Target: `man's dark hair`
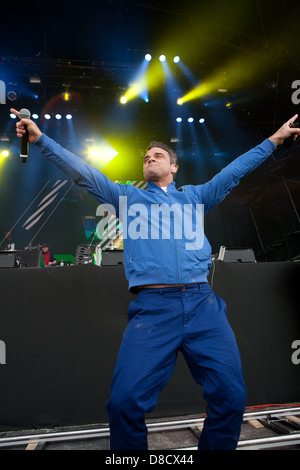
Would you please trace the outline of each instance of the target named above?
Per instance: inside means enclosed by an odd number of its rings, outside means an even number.
[[[178,159],[177,155],[173,149],[167,145],[161,142],[153,141],[151,141],[146,150],[148,151],[149,150],[154,147],[162,148],[163,149],[167,151],[170,157],[170,159],[171,163],[176,164],[178,167]]]

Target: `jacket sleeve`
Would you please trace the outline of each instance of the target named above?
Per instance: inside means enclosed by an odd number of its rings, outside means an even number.
[[[42,133],[42,135],[35,143],[35,144],[46,158],[51,161],[79,186],[85,189],[101,204],[108,203],[114,206],[117,212],[119,207],[119,196],[124,194],[125,189],[125,185],[114,183],[111,181],[97,169],[89,165],[77,156],[64,148],[46,135]]]
[[[263,143],[255,147],[234,160],[209,181],[202,185],[196,186],[196,190],[201,203],[204,204],[204,208],[205,212],[211,209],[221,202],[232,189],[239,184],[240,180],[254,170],[270,156],[277,148],[268,138]]]

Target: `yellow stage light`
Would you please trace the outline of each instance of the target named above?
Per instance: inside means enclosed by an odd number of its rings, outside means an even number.
[[[9,156],[9,151],[5,150],[4,149],[1,153],[1,156],[5,158]]]
[[[71,99],[71,95],[70,93],[66,91],[66,93],[65,91],[62,95],[62,99],[65,101],[70,101]]]
[[[142,97],[148,92],[148,88],[147,77],[146,73],[144,74],[143,74],[133,82],[129,85],[129,88],[125,94],[120,100],[122,104],[124,104],[128,101],[139,96]]]
[[[238,56],[232,59],[230,63],[224,65],[214,72],[215,73],[205,79],[194,88],[181,98],[183,103],[196,99],[199,99],[211,94],[231,92],[249,87],[253,87],[254,84],[262,80],[265,71],[270,69],[272,65],[266,60],[251,57],[247,58]]]
[[[133,181],[135,180],[139,181],[143,180],[143,159],[145,152],[143,149],[142,157],[136,148],[136,140],[134,136],[127,136],[121,139],[112,135],[109,139],[110,144],[113,148],[118,150],[118,154],[101,170],[110,180],[129,180]]]
[[[113,160],[119,153],[112,147],[108,141],[104,140],[95,145],[86,147],[86,151],[87,159],[92,162],[94,166],[101,170]]]
[[[100,153],[99,149],[93,148],[91,149],[90,150],[90,156],[94,158],[95,158],[99,157]]]
[[[129,87],[125,94],[122,98],[123,99],[122,103],[125,103],[135,98],[140,97],[146,102],[149,102],[148,93],[149,90],[153,91],[153,90],[161,85],[164,81],[164,72],[160,62],[154,61],[156,62],[150,61],[152,62],[146,62],[146,64],[142,64],[142,66],[131,84],[129,84]]]

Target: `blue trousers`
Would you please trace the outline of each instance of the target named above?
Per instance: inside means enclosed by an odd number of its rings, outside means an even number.
[[[225,302],[212,291],[208,283],[202,283],[197,285],[142,290],[129,307],[129,322],[124,334],[112,382],[110,399],[107,404],[110,426],[110,450],[147,450],[147,428],[145,424],[145,413],[150,412],[155,407],[160,393],[172,375],[176,362],[178,351],[182,353],[195,381],[203,387],[203,396],[207,403],[206,417],[200,439],[198,448],[205,450],[213,449],[231,450],[235,449],[238,441],[245,407],[246,392],[240,356],[233,332],[227,320]]]

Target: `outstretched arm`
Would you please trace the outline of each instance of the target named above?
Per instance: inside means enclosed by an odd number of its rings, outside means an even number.
[[[295,116],[282,125],[280,129],[262,143],[234,160],[208,182],[197,187],[198,196],[200,200],[204,205],[206,211],[210,210],[223,200],[232,189],[239,184],[240,180],[259,166],[275,151],[277,146],[282,144],[288,138],[292,136],[295,141],[300,133],[300,128],[292,127],[298,117],[297,113]]]
[[[124,191],[124,186],[120,184],[116,184],[111,181],[103,174],[98,170],[89,165],[77,156],[69,151],[41,132],[37,125],[30,119],[22,118],[16,125],[17,136],[20,138],[24,135],[26,131],[24,126],[27,125],[28,139],[29,142],[36,145],[40,150],[43,156],[50,160],[78,185],[82,187],[92,194],[98,202],[102,204],[107,203],[111,204],[118,209],[119,197]],[[9,110],[20,118],[19,112],[14,109]]]

